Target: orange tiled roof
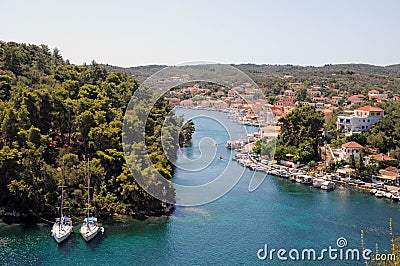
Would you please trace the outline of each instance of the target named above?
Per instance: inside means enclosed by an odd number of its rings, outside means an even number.
[[[373,112],[379,111],[381,112],[385,110],[382,109],[377,107],[369,106],[363,106],[365,107],[361,107],[354,110],[361,111],[375,111]]]
[[[380,153],[380,154],[371,155],[370,158],[372,158],[378,161],[389,161],[394,160],[394,159],[384,154]]]
[[[347,143],[346,143],[342,145],[345,148],[358,148],[360,149],[364,147],[358,143],[354,141],[352,141]]]

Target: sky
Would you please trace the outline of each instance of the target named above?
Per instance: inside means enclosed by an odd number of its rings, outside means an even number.
[[[57,47],[65,58],[76,64],[89,63],[93,61],[126,67],[153,64],[173,65],[186,62],[207,61],[227,63],[285,64],[318,66],[326,64],[349,63],[364,63],[378,65],[400,64],[400,1],[396,0],[373,1],[369,0],[305,0],[245,1],[207,0],[197,1],[191,0],[129,1],[77,0],[61,1],[42,0],[28,1],[15,0],[11,1],[0,0],[0,40],[39,44],[45,44],[52,48]]]

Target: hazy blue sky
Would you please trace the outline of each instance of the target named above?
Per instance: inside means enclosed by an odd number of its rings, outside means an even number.
[[[58,47],[64,57],[77,64],[88,63],[93,59],[98,62],[124,66],[152,64],[175,64],[183,62],[202,60],[226,63],[255,63],[278,64],[321,65],[329,63],[367,63],[381,65],[400,63],[400,0],[361,0],[303,1],[299,0],[251,1],[218,0],[210,1],[176,1],[172,0],[148,1],[49,1],[36,0],[32,1],[10,1],[0,0],[1,20],[0,39],[7,41],[14,41],[48,45],[52,48]]]

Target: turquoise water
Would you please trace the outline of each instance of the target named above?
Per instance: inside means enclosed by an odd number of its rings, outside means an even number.
[[[143,221],[128,219],[103,222],[106,232],[87,244],[78,234],[78,224],[75,225],[75,233],[64,243],[58,246],[50,236],[50,224],[26,225],[10,225],[0,224],[0,264],[5,265],[55,265],[61,263],[67,265],[230,265],[362,265],[362,262],[346,261],[299,262],[261,261],[257,258],[257,251],[266,244],[272,248],[298,249],[307,248],[321,249],[330,246],[336,247],[336,240],[340,237],[346,237],[349,249],[361,247],[360,230],[365,230],[366,248],[375,249],[375,243],[379,243],[381,250],[389,247],[389,218],[393,218],[394,231],[400,234],[400,205],[376,198],[364,192],[339,188],[332,192],[322,191],[274,177],[268,176],[259,188],[252,193],[248,192],[248,185],[253,172],[246,170],[237,185],[227,194],[218,200],[198,207],[177,207],[172,217],[153,218]],[[175,182],[188,185],[205,183],[216,178],[218,172],[227,167],[230,152],[222,145],[216,145],[216,156],[211,165],[202,171],[189,173],[178,169],[175,176]],[[200,157],[200,151],[197,147],[200,140],[204,137],[214,138],[217,144],[223,144],[228,137],[222,126],[205,118],[199,118],[194,121],[197,129],[194,138],[194,147],[184,149],[182,154],[190,158]],[[243,131],[243,127],[230,123],[222,113],[215,113],[222,122],[232,128],[231,135],[240,135]],[[240,172],[244,169],[234,162],[228,166],[232,172]],[[257,174],[256,178],[262,178],[261,174]],[[219,155],[225,159],[220,161]]]

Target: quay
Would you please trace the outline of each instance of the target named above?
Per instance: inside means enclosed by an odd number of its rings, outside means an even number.
[[[338,186],[371,192],[369,193],[379,198],[383,198],[395,201],[400,201],[400,195],[399,188],[394,186],[388,186],[378,182],[374,183],[370,183],[352,179],[350,178],[344,178],[336,174],[320,172],[309,172],[307,167],[296,169],[281,165],[274,161],[259,158],[259,157],[250,151],[250,152],[238,152],[233,159],[243,166],[248,168],[253,171],[261,172],[278,177],[290,180],[290,181],[329,191],[329,190],[333,190]]]

